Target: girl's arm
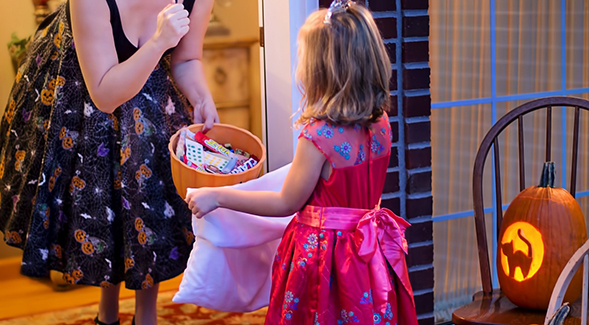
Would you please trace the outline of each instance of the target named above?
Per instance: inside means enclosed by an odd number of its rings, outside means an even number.
[[[203,131],[210,129],[215,122],[219,122],[218,114],[205,78],[202,60],[204,38],[214,2],[214,0],[196,0],[191,13],[190,29],[188,33],[180,42],[172,55],[172,75],[178,87],[190,102],[194,109],[194,122],[199,123],[204,122],[205,125]]]
[[[118,107],[135,96],[142,88],[163,54],[168,49],[177,45],[180,40],[188,31],[189,20],[187,11],[183,9],[183,5],[171,2],[158,14],[157,29],[153,36],[132,56],[126,61],[119,64],[110,25],[110,12],[106,1],[86,0],[71,0],[70,5],[72,24],[72,30],[78,58],[87,88],[94,103],[100,111],[111,113]]]
[[[318,182],[326,159],[320,151],[308,140],[300,137],[295,156],[282,188],[281,192],[259,191],[244,191],[227,188],[202,188],[187,194],[186,201],[195,216],[200,218],[219,207],[235,210],[262,216],[286,216],[291,215],[302,208],[309,198]]]

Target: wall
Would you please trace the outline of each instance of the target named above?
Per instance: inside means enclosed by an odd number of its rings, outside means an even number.
[[[429,29],[428,0],[365,0],[359,2],[363,3],[372,11],[385,43],[392,63],[391,98],[393,107],[389,115],[393,136],[392,152],[382,196],[382,206],[390,209],[413,224],[406,230],[406,237],[409,244],[409,254],[407,258],[410,279],[413,289],[419,325],[431,325],[435,323],[433,312],[434,300],[433,289],[434,285],[432,209],[431,134],[430,120],[431,110],[429,54]],[[323,7],[329,6],[331,0],[319,0]]]
[[[27,0],[9,1],[5,1],[0,2],[0,12],[9,13],[4,15],[0,21],[0,113],[3,114],[14,79],[15,74],[12,65],[11,60],[6,45],[10,40],[12,33],[15,31],[18,37],[23,38],[32,34],[36,28],[35,18],[33,14],[34,10],[32,2]]]
[[[234,0],[230,1],[226,0],[222,0],[216,2],[213,12],[220,22],[230,30],[230,36],[237,38],[245,37],[246,38],[255,38],[259,37],[258,8],[258,0]],[[224,5],[226,2],[229,6]]]
[[[0,116],[2,116],[7,102],[9,93],[12,87],[14,80],[15,73],[12,64],[6,45],[10,40],[12,33],[16,32],[17,36],[22,38],[32,34],[36,28],[35,18],[33,14],[34,10],[32,2],[24,0],[16,1],[4,1],[0,2],[0,12],[9,13],[4,15],[0,21]],[[0,258],[16,256],[21,255],[21,251],[6,245],[3,240],[0,240]]]

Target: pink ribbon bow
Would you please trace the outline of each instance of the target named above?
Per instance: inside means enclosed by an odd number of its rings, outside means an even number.
[[[369,264],[369,268],[371,283],[373,290],[373,302],[375,310],[385,313],[389,294],[393,290],[393,286],[390,280],[387,272],[382,270],[388,270],[387,260],[401,281],[406,291],[412,292],[408,276],[407,267],[405,261],[405,256],[408,252],[408,245],[404,235],[404,231],[410,224],[403,219],[397,216],[390,210],[377,207],[364,215],[357,224],[356,230],[354,235],[359,257]]]

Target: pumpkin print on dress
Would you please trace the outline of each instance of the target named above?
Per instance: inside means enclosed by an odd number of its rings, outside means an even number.
[[[4,115],[4,119],[10,124],[12,121],[14,117],[15,112],[15,108],[16,104],[14,100],[10,99],[8,107]]]
[[[55,90],[53,89],[43,89],[41,92],[41,99],[42,103],[48,106],[50,106],[52,105],[54,100]]]
[[[127,257],[125,260],[125,272],[126,272],[130,269],[134,267],[135,263],[134,259],[130,257]]]
[[[57,167],[54,172],[54,173],[50,178],[48,186],[49,191],[52,192],[57,180],[61,173],[62,169],[59,167]]]
[[[74,278],[76,283],[83,277],[83,273],[79,267],[78,269],[74,270],[73,270],[71,274],[73,278]]]
[[[103,288],[108,288],[112,286],[112,284],[105,280],[106,281],[102,281],[100,284],[100,287]]]
[[[562,270],[572,255],[587,239],[585,220],[580,206],[567,190],[554,187],[554,162],[546,162],[543,167],[540,185],[526,188],[513,199],[504,215],[500,230],[497,259],[498,277],[502,292],[515,304],[524,308],[546,310],[554,287]],[[576,300],[581,294],[582,273],[578,273],[572,280],[564,299],[570,302]]]
[[[22,242],[22,239],[19,233],[15,231],[13,231],[9,233],[6,239],[7,243],[11,243],[18,244]]]
[[[154,283],[154,281],[151,275],[149,274],[147,274],[144,281],[142,283],[142,289],[144,289],[144,290],[152,287]]]
[[[53,254],[59,259],[63,258],[62,257],[62,250],[61,246],[56,244],[52,244],[50,248]]]
[[[15,166],[15,170],[19,172],[22,172],[23,163],[26,155],[26,152],[22,150],[17,150],[15,154],[15,161],[16,159]]]
[[[82,243],[83,243],[86,241],[86,237],[87,235],[85,231],[80,229],[79,229],[77,230],[76,230],[74,235],[77,242]]]
[[[47,229],[49,228],[49,221],[50,213],[50,209],[51,208],[47,207],[44,214],[43,223],[44,228]]]
[[[64,273],[63,276],[64,281],[69,284],[75,284],[75,279],[68,273]]]
[[[86,185],[85,181],[78,177],[79,176],[74,176],[72,179],[70,186],[70,193],[72,194],[77,191],[84,189]]]

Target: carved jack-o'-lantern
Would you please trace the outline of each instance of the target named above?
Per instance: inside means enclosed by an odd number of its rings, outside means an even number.
[[[501,289],[511,302],[521,307],[546,310],[554,287],[559,276],[564,267],[573,254],[587,239],[584,216],[577,201],[563,188],[554,188],[554,163],[548,161],[544,166],[540,185],[527,188],[517,195],[506,210],[501,226],[497,258],[498,277]],[[581,273],[579,272],[573,279],[565,296],[565,301],[573,301],[578,298],[581,292]]]

